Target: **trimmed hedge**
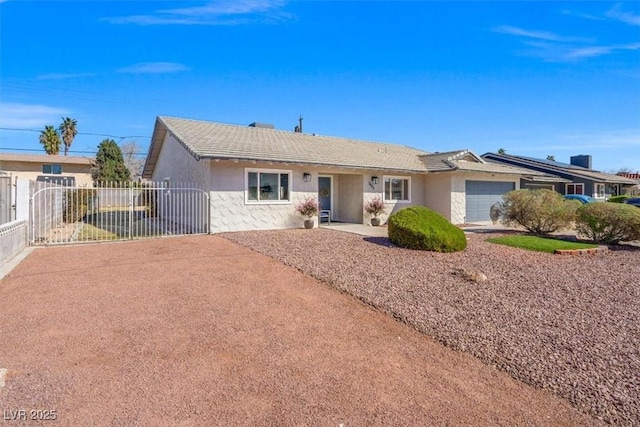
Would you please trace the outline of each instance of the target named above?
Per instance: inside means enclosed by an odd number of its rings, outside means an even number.
[[[438,213],[422,206],[414,206],[401,209],[391,215],[388,220],[388,232],[391,242],[398,246],[411,249],[445,252],[452,252],[465,250],[467,243],[466,236],[462,230],[452,224],[444,217]]]
[[[597,243],[616,244],[621,241],[627,241],[640,240],[640,209],[631,205],[616,203],[590,203],[584,205],[577,210],[576,229],[578,233]]]
[[[620,195],[618,196],[614,196],[610,197],[607,201],[609,202],[616,203],[622,203],[630,197],[626,195]]]

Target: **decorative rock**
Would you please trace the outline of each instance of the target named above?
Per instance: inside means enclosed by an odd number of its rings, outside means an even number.
[[[463,268],[457,268],[453,270],[453,274],[459,276],[468,281],[479,283],[485,282],[488,279],[486,275],[481,272],[474,270],[467,270]]]

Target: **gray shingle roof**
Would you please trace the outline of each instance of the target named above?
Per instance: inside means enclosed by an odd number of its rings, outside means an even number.
[[[481,172],[490,173],[546,177],[553,180],[555,177],[543,173],[510,166],[503,165],[486,162],[470,150],[459,150],[455,151],[427,154],[421,157],[429,172],[450,171],[457,170],[471,172]]]
[[[161,144],[164,137],[163,127],[179,141],[197,158],[208,158],[271,161],[335,166],[353,168],[363,168],[427,172],[426,167],[419,157],[427,152],[405,146],[343,138],[312,135],[265,128],[233,125],[169,117],[158,117],[152,145]]]
[[[426,155],[422,155],[421,158],[428,171],[434,172],[437,171],[447,171],[456,169],[454,161],[468,155],[474,155],[467,150],[459,150],[455,151],[432,153]]]
[[[406,146],[344,138],[311,135],[260,127],[243,126],[161,116],[157,118],[154,132],[143,176],[147,178],[151,177],[162,145],[167,133],[171,134],[197,159],[221,159],[266,161],[312,165],[322,165],[349,168],[386,170],[419,173],[451,171],[459,170],[506,174],[545,175],[518,168],[488,163],[469,150],[460,150],[441,153],[432,153]]]
[[[576,177],[586,178],[596,182],[626,184],[634,184],[633,180],[620,176],[606,173],[595,170],[584,168],[580,166],[564,164],[564,163],[528,157],[506,154],[486,153],[482,156],[491,162],[503,162],[516,163],[523,168],[532,167],[543,168],[551,174],[555,173],[564,174]]]

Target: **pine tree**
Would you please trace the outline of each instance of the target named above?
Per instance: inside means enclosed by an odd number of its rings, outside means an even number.
[[[130,181],[131,178],[130,173],[125,164],[121,150],[114,140],[110,139],[105,139],[99,144],[95,162],[95,166],[92,171],[92,176],[95,183],[100,186],[112,182],[121,182]]]

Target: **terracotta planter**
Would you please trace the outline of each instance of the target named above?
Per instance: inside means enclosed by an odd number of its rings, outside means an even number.
[[[380,218],[376,217],[372,217],[374,218],[371,218],[371,225],[374,226],[379,226],[381,222]]]
[[[304,221],[304,225],[305,229],[312,229],[314,226],[314,220],[310,219],[305,219]]]

